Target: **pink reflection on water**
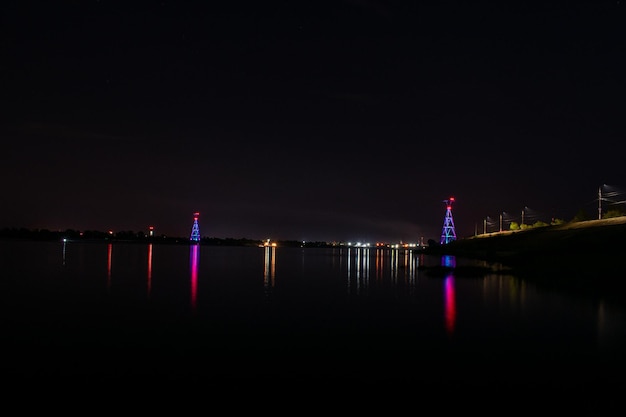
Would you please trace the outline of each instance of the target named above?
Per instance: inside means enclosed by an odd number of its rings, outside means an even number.
[[[444,280],[444,314],[446,331],[450,337],[454,333],[456,314],[455,292],[454,277],[453,272],[450,272]],[[456,268],[456,258],[452,255],[444,255],[441,260],[441,265],[447,267],[452,268]]]
[[[447,333],[451,336],[454,332],[456,313],[455,295],[454,276],[451,274],[445,278],[444,283],[445,324]]]
[[[197,287],[198,275],[199,253],[199,244],[191,244],[190,247],[190,263],[191,285],[191,306],[193,311],[195,312],[197,305]]]
[[[149,299],[151,293],[152,267],[152,257],[153,245],[151,242],[148,246],[148,256],[147,277],[147,293]]]

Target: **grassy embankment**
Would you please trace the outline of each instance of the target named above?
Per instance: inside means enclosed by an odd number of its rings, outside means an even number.
[[[616,218],[570,223],[516,231],[499,232],[459,239],[446,245],[428,248],[425,252],[436,254],[449,254],[459,257],[480,259],[495,263],[499,263],[511,269],[513,275],[536,282],[544,286],[594,295],[601,295],[626,304],[626,216]]]

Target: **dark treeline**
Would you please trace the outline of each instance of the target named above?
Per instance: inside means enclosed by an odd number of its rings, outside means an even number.
[[[98,241],[121,242],[137,242],[179,244],[191,244],[189,238],[179,237],[169,237],[164,235],[156,236],[149,236],[143,232],[125,231],[115,232],[115,233],[91,230],[80,231],[69,229],[62,231],[53,231],[45,229],[10,228],[6,227],[0,230],[0,239],[13,239],[47,241],[60,241],[64,239],[75,241]],[[263,246],[264,241],[260,240],[244,238],[230,238],[202,237],[200,241],[200,245],[215,246]],[[277,245],[283,247],[327,247],[331,246],[325,242],[306,242],[291,240],[284,240],[282,241],[276,241]]]

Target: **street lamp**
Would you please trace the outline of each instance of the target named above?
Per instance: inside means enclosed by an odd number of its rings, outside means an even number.
[[[598,220],[601,220],[602,216],[601,202],[602,200],[601,187],[599,187],[598,192]]]

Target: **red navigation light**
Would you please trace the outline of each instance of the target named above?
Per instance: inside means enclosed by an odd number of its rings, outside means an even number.
[[[450,201],[453,202],[455,200],[454,197],[450,197]]]

